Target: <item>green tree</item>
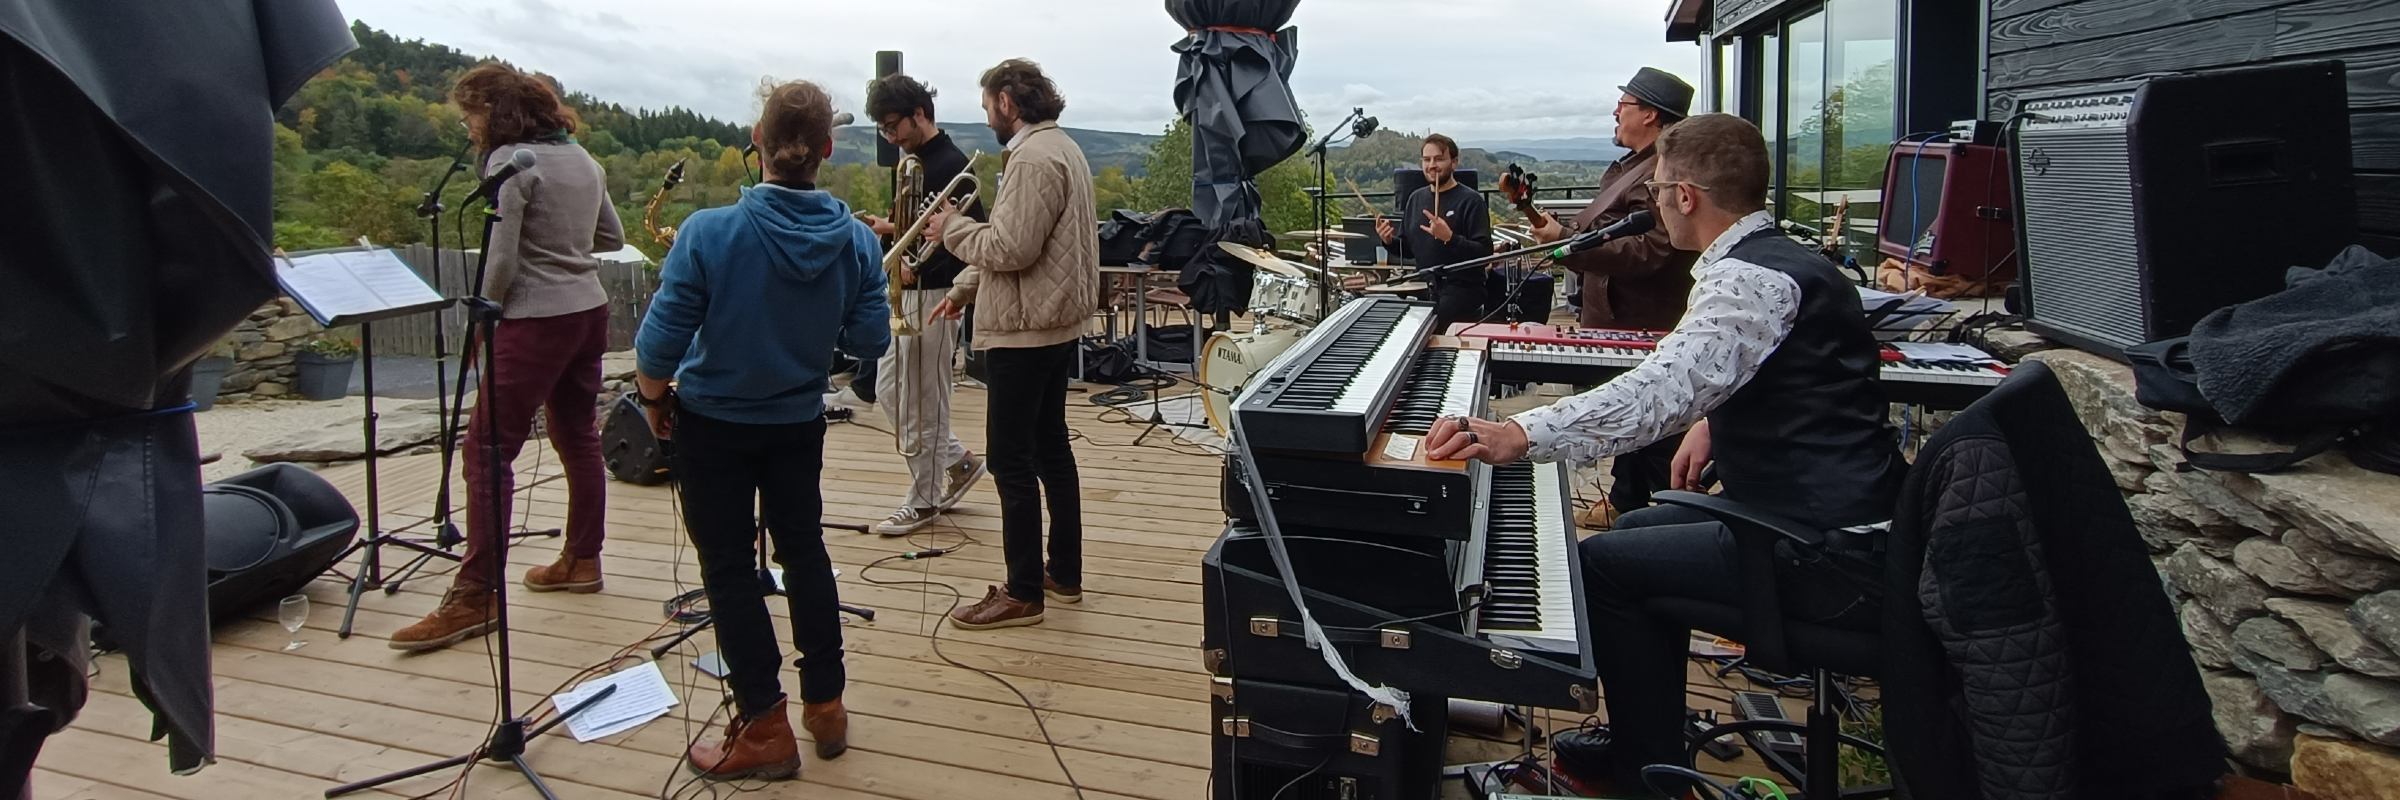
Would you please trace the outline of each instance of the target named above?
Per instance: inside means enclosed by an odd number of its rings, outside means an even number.
[[[297,187],[315,213],[299,221],[338,232],[345,242],[361,236],[372,242],[386,244],[415,241],[410,231],[411,219],[405,212],[413,194],[406,189],[392,187],[376,174],[344,161],[334,161],[299,179]]]

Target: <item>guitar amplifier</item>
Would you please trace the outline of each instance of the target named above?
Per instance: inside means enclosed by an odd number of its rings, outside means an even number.
[[[2279,291],[2287,267],[2322,265],[2356,238],[2356,205],[2343,63],[2336,60],[2178,74],[2025,93],[2018,98],[2024,121],[2013,150],[2024,223],[2019,228],[2029,330],[2122,361],[2125,347],[2187,334],[2199,319],[2213,310]]]

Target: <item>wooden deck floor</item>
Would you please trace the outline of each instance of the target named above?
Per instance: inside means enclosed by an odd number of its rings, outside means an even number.
[[[1206,796],[1209,694],[1200,666],[1200,559],[1221,528],[1215,458],[1159,432],[1133,447],[1141,428],[1104,415],[1080,393],[1069,396],[1086,509],[1086,602],[1054,606],[1042,626],[985,632],[939,631],[940,647],[950,657],[1008,677],[1033,701],[1086,798],[1189,800]],[[38,766],[36,798],[301,798],[330,786],[458,754],[481,741],[496,705],[484,641],[419,656],[388,650],[383,639],[432,608],[450,579],[446,575],[409,582],[397,596],[371,592],[359,608],[356,636],[338,641],[344,586],[328,578],[308,585],[313,611],[303,648],[288,653],[271,608],[215,632],[219,762],[193,777],[168,775],[162,746],[147,741],[150,717],[130,695],[122,657],[102,658],[93,696],[74,727],[51,740]],[[864,533],[827,532],[845,602],[875,608],[877,621],[847,627],[852,751],[829,763],[810,755],[799,782],[766,786],[763,797],[1053,799],[1074,797],[1029,713],[1008,688],[937,658],[930,635],[952,599],[947,591],[874,586],[860,580],[859,567],[905,547]],[[668,490],[610,483],[605,592],[590,595],[511,593],[518,709],[535,708],[543,692],[662,629],[662,601],[699,584]],[[661,663],[683,703],[674,714],[628,733],[581,745],[557,731],[531,745],[529,759],[565,798],[653,798],[684,784],[679,753],[721,700],[720,683],[694,674],[689,660],[714,642],[705,634]],[[829,437],[824,484],[827,520],[868,523],[887,515],[905,490],[906,474],[887,434],[859,425],[837,425]],[[924,541],[980,541],[949,557],[876,570],[872,578],[939,581],[975,598],[1002,576],[996,499],[987,480]],[[381,473],[386,526],[403,527],[430,512],[439,461],[422,456],[384,460]],[[524,780],[504,769],[477,767],[461,797],[534,797]],[[564,485],[553,480],[531,488],[530,528],[562,525]],[[981,450],[984,402],[979,390],[961,389],[956,402],[957,431],[971,449]],[[556,557],[558,540],[536,539],[514,550],[512,575]],[[392,784],[385,796],[408,796],[443,788],[454,770]],[[1724,709],[1729,698],[1720,683],[1695,675],[1692,705]],[[362,470],[348,465],[326,474],[364,508]],[[517,463],[528,478],[555,474],[556,462],[535,445]],[[1753,757],[1730,763],[1703,762],[1714,772],[1765,774]],[[861,418],[881,429],[881,414]]]

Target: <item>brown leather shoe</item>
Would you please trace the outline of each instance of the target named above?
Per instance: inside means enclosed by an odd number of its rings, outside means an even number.
[[[583,560],[562,551],[557,561],[549,565],[531,568],[526,572],[523,583],[528,589],[537,592],[567,591],[573,593],[595,593],[601,591],[603,584],[601,565],[598,556]]]
[[[752,779],[779,780],[795,777],[800,772],[801,760],[796,740],[787,718],[788,699],[779,702],[768,711],[753,718],[743,719],[738,714],[728,723],[723,736],[712,742],[705,738],[689,747],[686,765],[693,772],[710,780],[733,781]]]
[[[1067,586],[1057,582],[1049,576],[1045,570],[1043,585],[1043,592],[1048,599],[1068,604],[1077,604],[1083,599],[1083,590],[1078,586]]]
[[[1039,624],[1043,618],[1043,603],[1039,601],[1026,602],[1013,599],[997,585],[988,588],[986,597],[981,601],[950,613],[951,625],[962,630],[979,630]]]
[[[464,640],[490,633],[497,625],[494,602],[496,596],[479,584],[463,581],[455,584],[445,595],[442,604],[422,620],[395,632],[388,641],[389,648],[406,651],[424,651],[442,649]]]
[[[838,698],[824,703],[803,703],[802,727],[809,732],[815,743],[815,751],[820,759],[833,759],[847,751],[847,710]]]

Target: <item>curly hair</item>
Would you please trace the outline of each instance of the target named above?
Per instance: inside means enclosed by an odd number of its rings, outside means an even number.
[[[821,152],[831,143],[834,112],[830,96],[814,83],[797,80],[763,87],[763,109],[755,127],[762,163],[778,176],[804,179],[813,176],[822,162]]]
[[[986,94],[1006,96],[1015,104],[1020,119],[1027,123],[1038,123],[1058,119],[1066,104],[1054,83],[1044,75],[1037,63],[1025,59],[1009,59],[982,73],[979,84]]]
[[[468,120],[470,135],[479,149],[489,151],[505,145],[550,139],[573,133],[581,124],[577,113],[562,102],[556,89],[546,77],[521,71],[504,63],[495,61],[479,64],[460,76],[448,95]]]
[[[937,92],[905,74],[894,74],[873,80],[869,86],[866,103],[867,116],[870,123],[880,125],[886,117],[894,115],[908,116],[921,109],[928,120],[934,119],[935,111],[934,102]]]

